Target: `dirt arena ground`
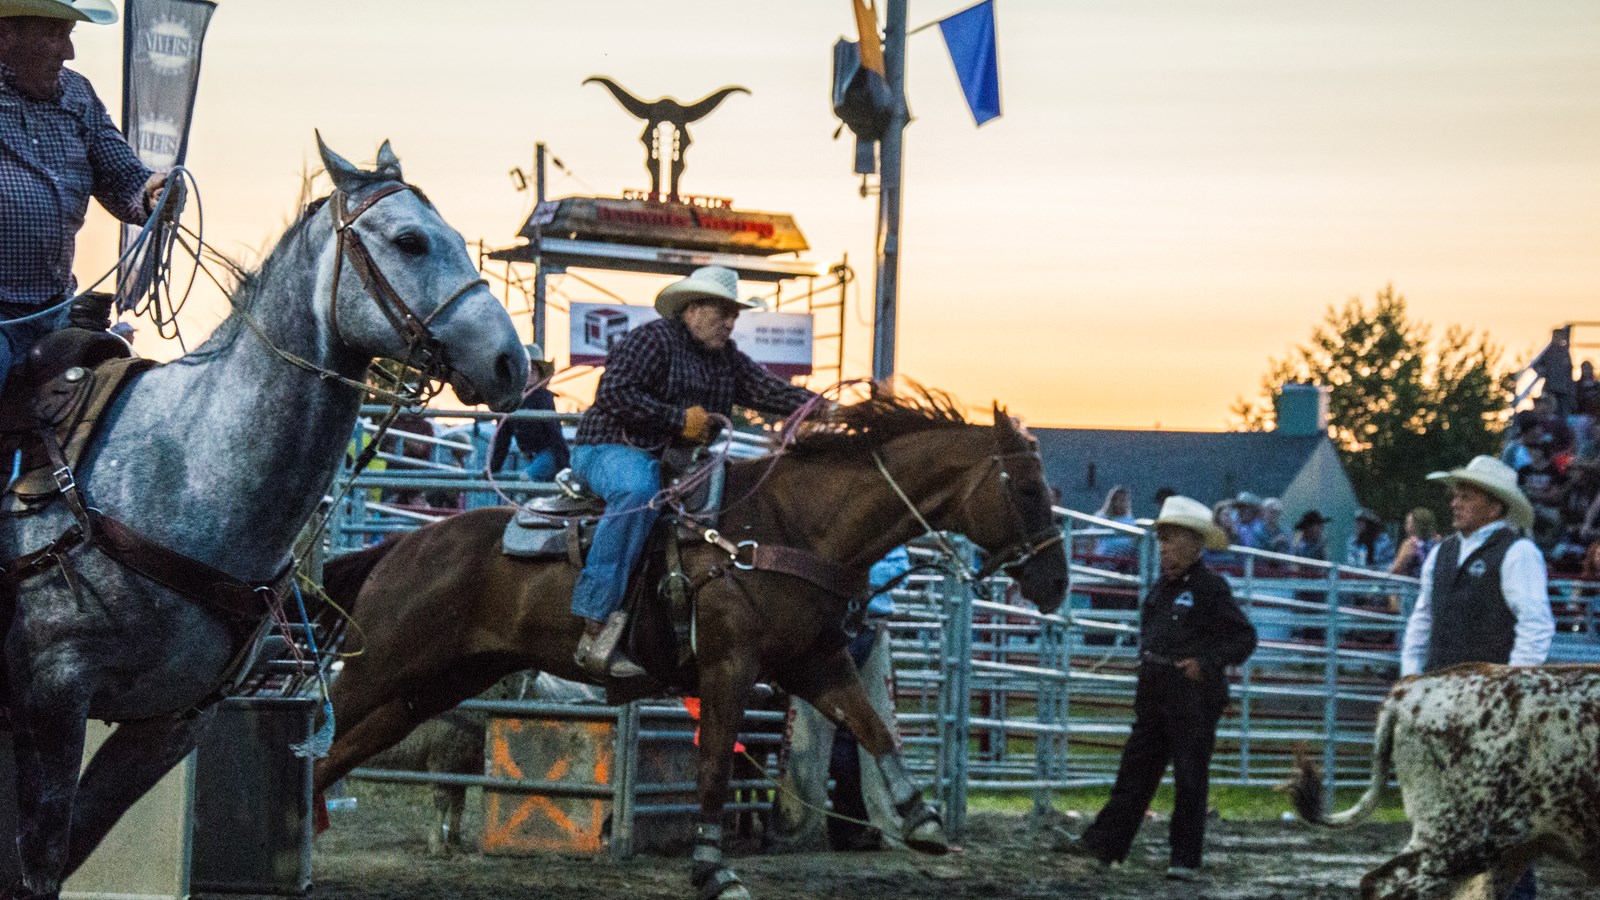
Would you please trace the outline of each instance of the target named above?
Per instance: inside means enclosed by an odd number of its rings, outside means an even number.
[[[969,898],[1008,900],[1035,898],[1285,900],[1353,897],[1361,875],[1400,848],[1409,830],[1404,824],[1383,824],[1330,833],[1287,822],[1214,822],[1208,838],[1207,878],[1194,886],[1164,880],[1166,827],[1161,819],[1146,826],[1128,864],[1108,872],[1095,871],[1085,862],[1051,853],[1048,833],[1022,816],[987,812],[973,817],[962,845],[948,857],[932,858],[902,852],[771,855],[742,852],[732,862],[758,900]],[[687,859],[641,856],[617,865],[607,860],[550,855],[533,858],[491,857],[472,852],[446,859],[427,858],[424,834],[431,803],[418,789],[356,784],[357,809],[334,812],[334,828],[318,838],[315,862],[317,900],[541,900],[548,898],[618,898],[645,900],[689,898]],[[1577,871],[1549,863],[1541,868],[1541,897],[1550,900],[1600,897],[1600,889],[1585,887]],[[469,801],[466,836],[473,843],[481,826],[481,807],[474,792]]]

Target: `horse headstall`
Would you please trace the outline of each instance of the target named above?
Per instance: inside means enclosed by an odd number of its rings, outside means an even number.
[[[338,317],[339,275],[346,259],[381,312],[405,342],[406,358],[397,361],[422,372],[427,380],[443,380],[448,376],[449,368],[444,344],[432,333],[431,324],[464,296],[487,282],[481,278],[468,280],[425,317],[419,316],[394,287],[378,266],[353,225],[363,215],[384,199],[401,192],[410,192],[431,209],[432,205],[420,189],[401,181],[389,181],[370,191],[353,207],[348,207],[348,195],[337,188],[328,200],[336,241],[335,275],[330,298],[330,318],[341,343],[349,344],[339,333]]]
[[[1051,521],[1031,530],[1022,504],[1018,502],[1014,480],[1007,464],[1008,459],[1026,457],[1035,461],[1042,468],[1042,462],[1035,448],[993,454],[980,476],[974,479],[963,498],[963,503],[968,500],[990,471],[995,470],[1005,498],[1014,518],[1024,533],[1001,550],[991,553],[987,562],[974,576],[978,581],[987,578],[1004,569],[1009,569],[1025,565],[1041,552],[1064,541],[1063,532]]]

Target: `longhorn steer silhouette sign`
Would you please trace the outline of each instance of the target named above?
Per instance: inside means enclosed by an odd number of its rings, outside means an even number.
[[[647,151],[647,168],[650,174],[652,197],[661,197],[661,170],[662,148],[658,129],[665,122],[673,127],[673,145],[670,151],[671,169],[668,199],[677,199],[679,181],[685,166],[684,155],[691,141],[686,125],[707,116],[732,93],[751,93],[748,89],[738,86],[725,87],[692,104],[686,105],[668,96],[647,103],[633,96],[613,81],[603,76],[586,78],[584,84],[595,82],[607,88],[625,110],[647,123],[641,139]]]

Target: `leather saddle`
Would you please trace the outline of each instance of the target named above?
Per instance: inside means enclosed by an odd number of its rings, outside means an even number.
[[[0,396],[0,458],[8,463],[16,451],[22,450],[21,475],[6,488],[29,511],[47,505],[61,491],[56,476],[58,467],[44,442],[53,439],[69,467],[75,468],[90,445],[102,415],[131,378],[157,364],[153,361],[133,357],[127,343],[106,332],[70,326],[43,337],[30,351],[23,365],[13,372]],[[51,438],[41,433],[48,428]]]
[[[502,533],[502,551],[508,556],[533,559],[565,559],[575,567],[582,568],[592,541],[594,525],[605,512],[605,502],[568,468],[554,476],[561,493],[533,498],[519,508]],[[699,521],[716,527],[723,498],[726,463],[717,457],[681,454],[670,451],[663,457],[663,479],[668,485],[679,484],[691,478],[696,478],[696,488],[684,498],[684,509]]]

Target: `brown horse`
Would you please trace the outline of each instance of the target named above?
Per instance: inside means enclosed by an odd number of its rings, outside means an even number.
[[[993,427],[968,424],[945,396],[926,392],[917,400],[879,396],[839,410],[827,426],[810,427],[778,455],[730,464],[720,530],[744,549],[755,543],[828,562],[863,583],[870,564],[930,527],[964,534],[990,555],[986,573],[1006,567],[1018,581],[1023,595],[1048,612],[1060,606],[1067,588],[1067,565],[1036,446],[997,405]],[[529,667],[573,680],[587,680],[572,658],[584,624],[569,611],[577,570],[564,560],[538,561],[504,557],[499,547],[512,508],[471,511],[330,564],[328,583],[336,599],[359,585],[351,634],[365,635],[364,652],[350,659],[332,691],[338,731],[330,755],[316,766],[319,791],[426,719],[479,692],[510,671]],[[736,876],[722,864],[720,826],[737,734],[748,693],[759,678],[769,679],[849,729],[879,762],[905,823],[903,840],[918,851],[940,853],[948,849],[941,823],[906,774],[894,737],[874,713],[844,646],[840,626],[852,598],[802,577],[749,565],[709,542],[685,547],[683,565],[695,590],[698,681],[702,713],[698,782],[701,804],[692,878],[699,898],[749,897]]]

